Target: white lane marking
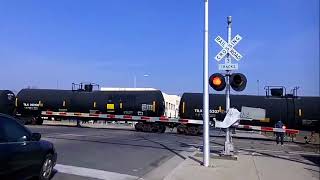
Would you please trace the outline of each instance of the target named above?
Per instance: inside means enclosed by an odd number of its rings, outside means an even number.
[[[54,168],[55,169],[59,172],[69,174],[76,175],[80,176],[93,178],[105,180],[135,180],[139,179],[139,177],[123,174],[101,170],[87,168],[81,167],[72,166],[59,164],[56,164]]]
[[[56,136],[69,136],[82,137],[88,137],[89,135],[73,134],[69,134],[59,133],[61,134],[56,134]]]

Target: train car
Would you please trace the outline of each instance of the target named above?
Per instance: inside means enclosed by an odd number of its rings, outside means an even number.
[[[143,91],[96,91],[74,90],[65,90],[43,89],[22,89],[17,96],[17,112],[21,119],[33,119],[37,124],[41,124],[41,111],[68,112],[84,113],[97,114],[121,114],[137,116],[143,116],[158,117],[164,115],[165,108],[164,101],[161,91],[157,90],[151,90],[147,92]]]
[[[73,92],[71,108],[71,111],[76,112],[93,113],[116,114],[120,114],[138,116],[151,116],[149,117],[162,116],[165,110],[164,104],[164,100],[160,90],[151,90],[149,91],[101,91],[83,92],[79,91]]]
[[[276,97],[270,96],[268,97],[264,96],[242,95],[230,95],[231,103],[231,107],[237,108],[240,112],[243,106],[247,107],[260,108],[265,110],[266,114],[265,118],[251,121],[241,121],[240,124],[247,124],[261,126],[269,126],[273,127],[275,123],[279,120],[283,121],[288,128],[311,130],[319,130],[320,114],[320,97]],[[202,107],[203,99],[202,93],[184,93],[181,99],[181,102],[179,108],[180,118],[193,119],[202,120]],[[222,120],[225,116],[225,95],[221,94],[210,94],[209,100],[210,114],[210,120],[213,121],[213,119]]]
[[[317,97],[302,97],[295,100],[294,109],[295,107],[296,120],[298,123],[298,128],[302,128],[307,130],[320,131],[320,98],[319,96]]]
[[[15,109],[15,96],[13,92],[9,90],[0,90],[0,113],[11,115],[14,115]]]
[[[41,111],[47,111],[45,110],[64,112],[68,111],[71,104],[72,90],[66,90],[44,89],[22,89],[17,95],[16,100],[17,108],[16,106],[17,115],[23,122],[27,124],[32,122],[40,125],[43,121],[41,117]]]

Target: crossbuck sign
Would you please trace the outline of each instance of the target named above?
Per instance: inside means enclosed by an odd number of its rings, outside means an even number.
[[[232,57],[238,61],[242,58],[242,55],[235,50],[234,47],[235,46],[239,43],[242,38],[238,33],[231,41],[230,43],[227,43],[222,37],[218,36],[217,37],[215,40],[223,49],[216,55],[215,59],[218,61],[222,60],[223,56],[224,57],[229,53]]]

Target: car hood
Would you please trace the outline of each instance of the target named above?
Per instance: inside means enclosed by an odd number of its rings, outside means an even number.
[[[42,148],[47,149],[53,149],[54,147],[52,143],[48,141],[44,140],[40,140],[39,142]]]

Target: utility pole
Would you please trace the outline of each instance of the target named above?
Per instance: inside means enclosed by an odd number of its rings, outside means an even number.
[[[259,80],[257,80],[257,89],[258,97],[260,93],[259,92]]]
[[[134,88],[136,88],[137,82],[137,78],[135,74],[134,75]]]
[[[205,0],[205,9],[204,30],[204,46],[203,67],[203,166],[208,167],[210,163],[210,151],[209,130],[209,89],[208,91],[209,86],[208,81],[209,83],[209,75],[208,54],[208,47],[209,49],[208,42],[208,33],[209,29],[208,12],[208,1],[210,0]]]

